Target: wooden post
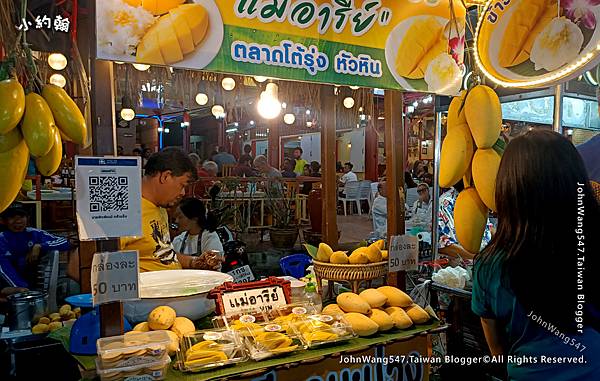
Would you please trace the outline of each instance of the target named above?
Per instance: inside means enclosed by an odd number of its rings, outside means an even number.
[[[113,63],[109,61],[101,61],[93,59],[91,66],[92,68],[92,89],[91,93],[92,109],[92,116],[93,152],[95,156],[116,155],[116,145],[117,147],[115,116],[115,99],[114,82]]]
[[[320,96],[321,112],[320,116],[321,124],[321,149],[322,171],[322,229],[323,241],[327,243],[335,250],[338,244],[337,209],[337,187],[336,164],[336,100],[332,86],[322,86]]]
[[[280,159],[279,161],[280,151],[280,145],[279,122],[277,118],[273,120],[268,122],[267,125],[269,130],[267,134],[268,142],[268,161],[271,166],[279,169],[280,165]]]
[[[384,98],[385,128],[385,143],[387,178],[387,211],[388,215],[387,222],[387,232],[388,240],[395,235],[401,235],[405,234],[405,208],[404,185],[404,152],[405,148],[404,143],[404,128],[403,105],[402,93],[398,91],[386,90]],[[388,284],[396,286],[405,290],[405,273],[402,272],[388,274]]]
[[[367,126],[365,130],[365,179],[370,180],[375,182],[378,181],[378,135],[375,126],[375,120],[372,120]]]

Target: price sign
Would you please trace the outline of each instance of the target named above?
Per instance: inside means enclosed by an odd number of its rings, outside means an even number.
[[[394,236],[390,239],[389,255],[389,272],[406,271],[414,271],[418,269],[418,238],[414,236],[404,235]]]
[[[231,275],[233,277],[233,281],[236,283],[241,283],[250,282],[254,280],[255,280],[255,278],[253,274],[249,265],[245,265],[245,266],[237,268],[228,272],[227,274]]]
[[[91,283],[93,302],[94,306],[111,302],[119,301],[134,300],[139,299],[139,282],[138,251],[120,251],[118,252],[110,252],[96,253],[93,258],[91,273]]]

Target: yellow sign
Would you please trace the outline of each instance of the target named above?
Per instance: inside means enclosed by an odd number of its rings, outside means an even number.
[[[600,16],[599,7],[587,1],[556,2],[556,0],[488,0],[480,17],[475,38],[475,59],[479,67],[486,76],[501,86],[522,88],[545,87],[569,80],[597,64],[599,60],[600,42],[600,34],[596,21]]]
[[[160,2],[147,0],[96,0],[97,58],[192,69],[349,85],[448,93],[456,93],[460,87],[463,71],[465,9],[459,1],[443,0],[165,0]]]

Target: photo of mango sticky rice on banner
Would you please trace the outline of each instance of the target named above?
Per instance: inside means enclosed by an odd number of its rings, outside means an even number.
[[[449,20],[443,17],[426,15],[410,17],[398,24],[391,32],[386,43],[386,59],[388,67],[396,80],[404,89],[433,92],[438,94],[455,95],[460,91],[465,68],[463,63],[464,27],[465,23],[464,19]]]
[[[169,65],[188,68],[201,69],[207,66],[219,52],[223,38],[223,24],[220,12],[214,0],[197,0],[193,1],[179,0],[96,0],[97,16],[98,58],[147,64]]]
[[[484,66],[491,69],[504,78],[517,80],[524,79],[534,79],[565,68],[592,53],[596,48],[600,35],[596,26],[600,16],[600,1],[595,0],[529,0],[516,0],[502,12],[488,11],[479,28],[478,45],[478,54]]]

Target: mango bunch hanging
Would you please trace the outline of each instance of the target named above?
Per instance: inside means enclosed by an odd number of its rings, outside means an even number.
[[[496,211],[495,194],[496,179],[505,142],[500,139],[502,116],[500,101],[493,89],[483,85],[478,85],[451,100],[447,121],[447,134],[442,145],[440,164],[440,187],[451,187],[463,178],[465,187],[456,200],[454,211],[454,221],[456,229],[456,237],[463,248],[472,253],[478,253],[487,223],[489,210]]]
[[[60,87],[50,84],[44,85],[40,94],[32,91],[27,94],[19,81],[15,77],[0,81],[0,172],[7,181],[0,182],[0,212],[10,205],[18,194],[26,174],[30,155],[34,158],[39,172],[45,176],[50,176],[55,173],[60,165],[62,157],[62,140],[68,140],[80,145],[84,145],[87,135],[87,127],[83,115],[71,97]]]

